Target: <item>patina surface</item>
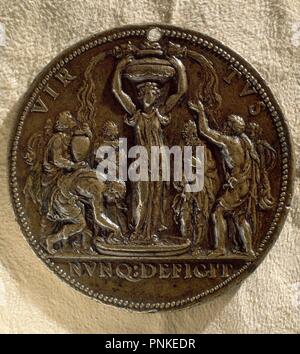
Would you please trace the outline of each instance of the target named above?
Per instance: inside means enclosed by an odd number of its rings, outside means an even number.
[[[87,295],[104,302],[139,311],[153,311],[188,306],[221,291],[230,285],[234,285],[256,268],[280,232],[290,203],[293,173],[293,160],[290,137],[282,112],[269,89],[256,71],[238,55],[215,40],[198,33],[168,26],[150,25],[117,29],[91,37],[66,51],[52,62],[34,82],[21,110],[12,144],[11,157],[11,187],[15,210],[24,234],[39,257],[64,280]],[[109,182],[100,180],[95,170],[99,162],[97,151],[100,146],[109,146],[119,154],[119,138],[127,138],[129,146],[142,145],[149,152],[152,146],[204,146],[204,188],[196,193],[186,191],[187,181],[125,181],[118,179]]]

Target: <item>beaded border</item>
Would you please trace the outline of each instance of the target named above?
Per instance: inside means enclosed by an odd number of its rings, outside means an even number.
[[[279,222],[282,217],[285,217],[285,206],[288,206],[290,201],[290,194],[288,193],[289,177],[290,166],[288,160],[290,153],[289,147],[290,143],[284,128],[285,123],[281,112],[277,110],[272,103],[265,89],[243,64],[234,58],[231,49],[227,50],[225,46],[218,42],[214,44],[212,39],[202,34],[195,33],[170,26],[163,26],[154,24],[127,29],[120,28],[113,30],[117,33],[107,35],[103,34],[96,35],[91,38],[84,41],[82,45],[75,45],[73,51],[57,62],[51,68],[35,87],[20,117],[15,136],[13,140],[11,152],[10,177],[13,200],[15,210],[18,216],[18,221],[28,241],[36,253],[47,265],[52,270],[73,287],[78,290],[91,297],[102,302],[133,310],[148,311],[164,310],[181,307],[188,306],[207,296],[212,294],[224,287],[237,278],[254,263],[248,262],[230,277],[225,280],[216,286],[201,293],[195,296],[171,302],[151,303],[135,302],[104,295],[94,291],[88,287],[82,284],[68,274],[61,268],[48,258],[47,254],[38,243],[31,231],[22,206],[20,201],[18,187],[16,169],[18,144],[25,118],[29,112],[38,94],[45,86],[51,77],[59,70],[76,57],[90,49],[115,40],[128,38],[133,36],[140,37],[145,36],[149,30],[155,28],[159,30],[163,37],[167,37],[175,39],[183,39],[201,48],[210,51],[235,67],[250,83],[256,90],[265,104],[273,120],[278,136],[280,144],[282,161],[282,168],[281,188],[278,205],[271,225],[264,238],[258,247],[257,256],[262,255],[269,241],[274,234]],[[246,62],[242,57],[241,61]]]

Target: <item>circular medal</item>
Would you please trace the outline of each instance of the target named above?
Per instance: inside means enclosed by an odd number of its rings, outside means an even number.
[[[289,131],[281,110],[268,86],[253,67],[237,54],[219,42],[203,34],[166,25],[143,25],[115,29],[95,35],[66,50],[49,64],[33,83],[20,111],[11,148],[10,171],[11,191],[16,215],[24,235],[38,257],[63,280],[86,295],[108,304],[139,311],[169,310],[189,306],[217,294],[241,281],[255,269],[275,241],[283,225],[291,199],[293,175],[293,156]]]

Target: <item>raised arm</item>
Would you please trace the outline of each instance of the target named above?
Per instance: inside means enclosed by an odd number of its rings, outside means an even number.
[[[186,93],[187,89],[187,81],[186,72],[185,68],[183,64],[179,59],[174,56],[172,56],[170,60],[170,61],[176,69],[177,71],[178,81],[178,85],[177,92],[169,97],[166,102],[164,106],[160,108],[161,114],[168,114],[175,106],[181,97]]]
[[[216,130],[211,129],[209,126],[206,114],[205,113],[204,107],[201,101],[199,99],[196,104],[190,101],[188,104],[190,109],[197,113],[198,117],[198,120],[199,132],[202,136],[206,138],[211,142],[221,147],[227,142],[228,138],[227,136],[222,134]]]
[[[115,71],[114,78],[113,76],[112,90],[114,94],[122,106],[130,115],[134,114],[136,110],[136,106],[135,105],[129,96],[122,89],[122,85],[121,76],[122,72],[128,63],[130,63],[132,59],[132,58],[127,56],[121,60],[118,64]]]

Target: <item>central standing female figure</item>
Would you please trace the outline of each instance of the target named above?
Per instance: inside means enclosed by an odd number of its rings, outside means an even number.
[[[181,61],[173,55],[167,62],[166,71],[175,70],[177,78],[177,92],[166,99],[166,102],[161,102],[162,98],[161,88],[155,79],[149,80],[151,77],[151,70],[154,70],[153,77],[155,77],[155,70],[161,70],[163,77],[164,66],[159,64],[154,60],[155,65],[152,66],[147,63],[147,72],[143,81],[137,85],[137,92],[139,107],[136,106],[128,94],[123,91],[122,86],[122,75],[130,63],[131,68],[136,62],[138,67],[139,60],[134,60],[133,56],[126,56],[117,65],[113,80],[113,92],[123,107],[129,115],[125,121],[128,125],[134,127],[135,140],[135,144],[143,146],[147,149],[148,156],[151,156],[151,146],[156,146],[161,147],[164,145],[163,138],[162,126],[166,126],[170,121],[168,114],[174,107],[187,89],[187,82],[185,68]],[[158,241],[160,232],[166,229],[163,219],[163,194],[165,182],[161,181],[138,181],[132,183],[132,224],[134,231],[130,238],[131,240],[146,241],[149,243]]]

